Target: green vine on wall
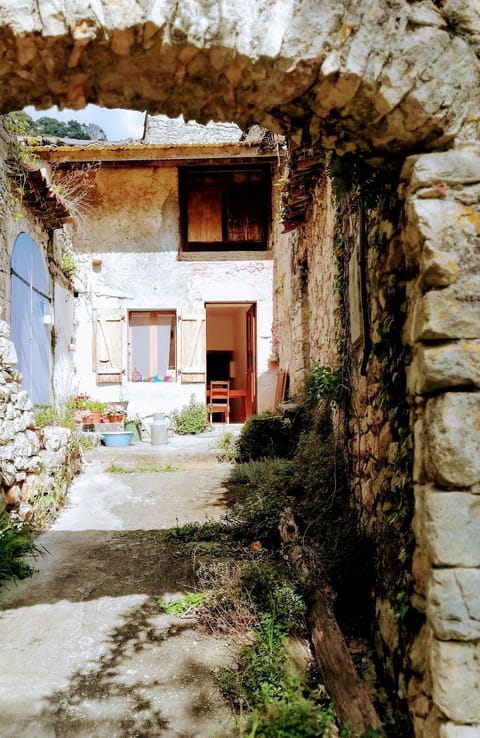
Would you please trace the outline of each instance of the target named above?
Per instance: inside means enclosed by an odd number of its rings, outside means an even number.
[[[391,432],[391,444],[387,447],[388,457],[380,459],[379,477],[375,482],[375,499],[368,527],[375,542],[372,552],[376,598],[387,601],[393,610],[401,646],[390,656],[394,673],[398,676],[408,670],[407,654],[408,645],[419,626],[419,616],[411,605],[412,586],[411,563],[414,546],[412,527],[413,503],[413,441],[411,409],[408,403],[405,368],[409,359],[408,350],[402,342],[406,275],[403,271],[401,252],[395,256],[396,270],[384,271],[392,246],[391,238],[399,218],[399,203],[395,195],[398,172],[397,165],[373,167],[353,153],[342,157],[332,156],[328,171],[332,179],[333,204],[337,211],[336,242],[337,268],[335,278],[335,291],[338,297],[340,317],[345,330],[339,342],[339,352],[352,367],[355,353],[349,334],[349,264],[359,226],[363,226],[364,244],[362,259],[365,279],[364,305],[370,318],[373,314],[372,307],[376,299],[375,321],[371,331],[371,351],[369,359],[364,346],[364,361],[367,391],[374,385],[380,385],[380,398],[376,398],[376,407],[382,410]],[[360,417],[355,423],[361,438]],[[350,234],[345,224],[353,224]],[[411,727],[404,724],[405,735]],[[350,407],[351,419],[355,411]],[[406,711],[399,706],[403,716]]]
[[[35,165],[36,159],[33,148],[36,138],[27,135],[28,131],[24,116],[21,111],[1,116],[1,122],[8,135],[7,150],[6,172],[9,183],[9,197],[12,207],[14,221],[18,221],[23,217],[22,206],[25,191],[26,175],[27,169]]]

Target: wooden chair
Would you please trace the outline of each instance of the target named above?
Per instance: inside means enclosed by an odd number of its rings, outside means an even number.
[[[229,423],[230,405],[230,382],[227,380],[212,380],[210,383],[210,393],[208,406],[209,422],[212,423],[212,417],[214,413],[219,413],[223,414],[226,423]]]

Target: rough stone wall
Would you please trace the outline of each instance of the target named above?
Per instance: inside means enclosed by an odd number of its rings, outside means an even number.
[[[449,738],[480,735],[480,652],[479,603],[480,581],[480,397],[479,393],[480,283],[479,239],[480,229],[480,157],[476,146],[437,154],[429,154],[408,159],[403,170],[406,223],[403,235],[404,248],[415,275],[409,287],[409,319],[404,338],[412,347],[413,359],[409,372],[409,388],[417,406],[415,429],[415,531],[417,544],[414,561],[416,604],[426,614],[426,623],[418,639],[416,652],[421,678],[417,679],[414,691],[419,702],[428,697],[433,706],[422,725],[417,725],[417,736]]]
[[[351,486],[362,530],[374,544],[377,646],[386,674],[409,707],[416,736],[423,738],[472,738],[480,733],[478,593],[480,585],[480,512],[479,347],[480,313],[478,240],[480,231],[480,157],[476,148],[410,157],[402,169],[401,206],[396,193],[397,177],[393,172],[391,194],[376,207],[366,207],[365,220],[368,313],[372,346],[362,373],[366,342],[347,342],[347,361],[352,393],[347,437],[351,467]],[[280,359],[293,377],[292,388],[298,388],[312,361],[336,365],[341,328],[347,327],[359,293],[343,285],[343,295],[349,303],[348,315],[342,316],[339,284],[324,258],[340,267],[339,252],[343,252],[345,279],[352,278],[350,266],[363,224],[355,198],[344,198],[336,214],[336,232],[332,231],[333,210],[324,183],[319,182],[308,222],[289,238],[290,249],[279,258],[279,275],[291,273],[278,283]],[[408,388],[404,368],[408,367]]]
[[[0,512],[6,507],[15,508],[25,517],[30,517],[41,497],[55,491],[58,496],[66,489],[74,474],[79,471],[80,459],[78,445],[74,441],[71,431],[66,428],[55,427],[37,428],[35,422],[34,409],[27,393],[21,387],[21,376],[16,368],[17,360],[15,349],[10,339],[9,325],[1,319],[0,324]]]
[[[463,132],[476,131],[478,106],[478,9],[464,0],[408,2],[401,0],[356,0],[311,2],[208,0],[121,3],[105,1],[3,0],[0,12],[0,41],[4,51],[0,65],[0,77],[9,82],[0,86],[0,109],[20,109],[27,104],[80,108],[93,101],[108,107],[125,107],[201,121],[235,120],[243,129],[252,119],[272,130],[286,129],[299,140],[302,133],[324,141],[327,148],[344,147],[354,137],[365,150],[404,150],[423,143],[442,146]]]
[[[325,176],[317,184],[314,201],[305,224],[290,236],[290,274],[284,278],[284,294],[278,296],[281,314],[283,299],[295,320],[287,317],[279,322],[280,365],[289,371],[293,395],[299,391],[314,362],[340,368],[341,381],[350,389],[348,404],[335,418],[335,427],[348,453],[351,500],[357,511],[361,537],[368,540],[372,558],[376,623],[372,623],[372,633],[392,695],[398,693],[406,702],[407,646],[411,631],[403,620],[406,614],[410,587],[410,560],[412,552],[411,522],[413,503],[411,476],[411,427],[409,406],[406,400],[402,329],[405,316],[405,277],[402,251],[397,236],[400,210],[393,171],[388,193],[384,189],[384,181],[378,186],[376,203],[365,204],[362,216],[360,200],[364,195],[361,183],[357,183],[354,191],[342,196],[332,194],[346,187],[344,182],[336,183]],[[363,325],[361,291],[357,282],[358,272],[351,267],[360,261],[359,245],[362,229],[365,242],[366,261],[365,268],[368,326]],[[286,270],[286,253],[279,260]],[[397,569],[399,556],[403,567]]]
[[[334,237],[335,212],[332,203],[332,195],[328,178],[324,175],[317,184],[307,222],[286,237],[278,249],[275,268],[276,272],[274,283],[275,302],[278,316],[274,332],[275,337],[274,348],[279,356],[280,368],[288,372],[290,396],[296,396],[301,391],[305,377],[314,362],[326,365],[338,365],[336,343],[341,334],[335,288],[336,259]]]

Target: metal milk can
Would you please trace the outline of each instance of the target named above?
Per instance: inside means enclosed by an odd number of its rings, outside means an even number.
[[[153,413],[153,421],[151,427],[151,445],[160,445],[168,443],[168,433],[169,423],[164,413]]]

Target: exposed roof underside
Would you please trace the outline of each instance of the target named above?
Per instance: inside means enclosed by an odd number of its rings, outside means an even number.
[[[17,184],[22,190],[22,202],[42,224],[47,230],[51,230],[61,228],[63,224],[70,216],[69,212],[62,202],[60,197],[50,188],[43,175],[40,169],[32,169],[22,168],[15,177]]]
[[[286,176],[286,184],[283,190],[282,215],[282,221],[284,225],[284,232],[289,232],[302,224],[305,220],[308,209],[312,201],[315,186],[325,168],[325,153],[320,147],[296,147],[289,151]]]

